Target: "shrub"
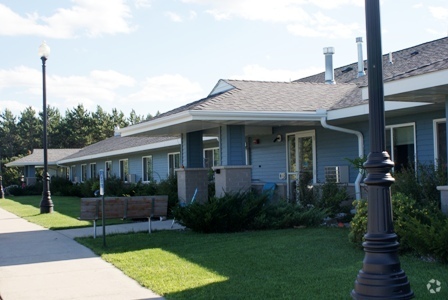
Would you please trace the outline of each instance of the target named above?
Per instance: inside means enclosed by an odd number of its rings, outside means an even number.
[[[194,203],[187,206],[174,209],[174,217],[183,225],[195,231],[204,233],[221,232],[232,232],[246,230],[279,229],[284,228],[291,228],[295,226],[316,226],[322,223],[327,211],[317,208],[306,208],[297,204],[280,201],[268,204],[268,197],[265,195],[259,195],[251,192],[247,193],[226,194],[220,198],[212,197],[207,203]]]
[[[169,216],[173,209],[177,206],[179,202],[178,198],[177,179],[176,175],[171,175],[167,178],[159,182],[156,187],[156,192],[154,192],[158,195],[168,195],[168,215],[169,213]]]
[[[195,231],[204,233],[221,232],[233,232],[245,230],[253,220],[261,211],[263,206],[267,201],[267,196],[257,196],[252,193],[242,193],[230,194],[226,193],[222,198],[212,197],[205,203],[194,202],[194,203],[184,207],[177,207],[172,211],[179,223]]]
[[[320,225],[327,214],[327,210],[324,210],[310,206],[306,208],[300,205],[283,201],[278,201],[278,202],[269,204],[264,206],[260,214],[255,217],[252,224],[250,225],[250,229],[282,229],[303,226],[316,226]]]
[[[404,168],[394,174],[395,182],[391,188],[393,194],[401,193],[415,200],[421,205],[434,204],[440,207],[440,194],[436,187],[447,183],[446,168],[441,165],[436,167],[434,164],[427,164],[417,163],[417,175],[414,168]]]
[[[448,220],[434,204],[428,203],[425,205],[420,204],[415,200],[401,193],[395,193],[392,198],[394,228],[400,243],[400,252],[410,252],[422,256],[429,256],[437,259],[442,262],[448,262]],[[367,231],[367,200],[354,201],[357,212],[351,223],[351,230],[349,234],[349,240],[355,245],[359,247],[364,240],[364,235]]]
[[[347,190],[347,186],[339,184],[335,182],[330,181],[322,185],[318,188],[319,198],[318,205],[319,207],[327,209],[330,217],[334,217],[337,214],[342,212],[347,213],[351,210],[349,205],[342,205],[346,202],[350,200],[350,196]]]
[[[364,242],[364,236],[367,231],[367,202],[364,198],[360,200],[356,200],[352,203],[356,210],[356,214],[355,215],[350,223],[351,227],[350,228],[349,238],[350,242],[356,246],[361,248],[362,242]]]

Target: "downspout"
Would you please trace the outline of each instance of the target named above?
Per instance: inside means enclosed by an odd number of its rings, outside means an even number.
[[[321,124],[324,128],[336,131],[352,134],[356,135],[358,138],[358,153],[359,157],[363,157],[364,155],[364,148],[363,135],[361,132],[349,129],[334,126],[327,123],[327,118],[328,117],[325,116],[321,117]],[[362,199],[361,198],[361,190],[360,186],[362,179],[363,175],[361,171],[360,169],[357,177],[354,183],[355,185],[355,194],[356,200]],[[315,112],[326,114],[326,110],[319,110]]]

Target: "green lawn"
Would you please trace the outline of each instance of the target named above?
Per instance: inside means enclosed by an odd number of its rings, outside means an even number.
[[[169,299],[348,299],[364,257],[364,251],[353,249],[347,240],[348,230],[336,228],[311,228],[271,231],[247,232],[231,234],[199,234],[189,231],[159,231],[152,234],[142,233],[107,236],[107,248],[102,248],[102,239],[85,238],[77,240],[90,248],[144,286]],[[76,220],[79,215],[79,198],[52,196],[56,211],[51,214],[40,214],[40,196],[0,198],[0,207],[12,212],[34,223],[53,229],[72,228],[90,225],[90,222]],[[448,266],[435,263],[425,262],[410,256],[405,256],[401,258],[402,267],[408,277],[417,299],[448,299]],[[442,284],[441,292],[432,295],[427,291],[426,285],[430,279],[439,280]]]
[[[81,221],[77,219],[80,214],[80,198],[76,197],[51,196],[54,206],[54,212],[49,214],[40,214],[40,204],[42,196],[19,196],[17,197],[8,197],[8,199],[0,199],[0,207],[17,215],[31,222],[53,230],[76,228],[89,226],[93,226],[91,221]],[[111,220],[106,220],[106,224],[121,224],[128,221],[125,221],[118,219]],[[101,225],[101,221],[99,221],[97,225]]]
[[[54,212],[50,214],[40,214],[40,204],[42,196],[20,196],[16,197],[8,197],[8,199],[0,199],[0,207],[17,215],[33,223],[52,229],[61,229],[91,226],[92,222],[88,221],[81,221],[77,219],[80,213],[80,198],[76,197],[71,197],[53,196],[51,197],[54,204]]]
[[[107,248],[103,248],[101,239],[84,238],[77,241],[91,248],[104,259],[115,265],[144,286],[169,299],[350,299],[349,295],[354,286],[354,281],[362,264],[364,252],[350,247],[347,237],[348,230],[335,228],[312,228],[271,231],[249,232],[230,234],[199,234],[189,231],[156,232],[150,235],[144,233],[107,236]],[[401,257],[402,267],[408,277],[417,299],[448,299],[448,266],[435,263],[424,262],[411,256]],[[433,278],[442,282],[442,290],[437,294],[430,294],[426,288],[428,281]]]

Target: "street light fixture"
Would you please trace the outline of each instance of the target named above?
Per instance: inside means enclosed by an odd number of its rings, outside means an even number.
[[[379,0],[365,0],[367,43],[368,69],[369,119],[370,143],[371,150],[364,166],[368,172],[365,182],[368,186],[368,212],[367,231],[363,245],[365,253],[362,269],[358,273],[354,289],[351,293],[352,298],[357,299],[411,299],[414,295],[409,282],[405,273],[401,268],[398,253],[398,242],[393,226],[390,187],[394,180],[389,171],[394,165],[385,149],[384,89],[383,83],[380,14]]]
[[[48,171],[48,160],[47,137],[47,115],[46,92],[46,84],[45,63],[48,58],[50,53],[50,49],[45,41],[39,46],[38,54],[42,61],[43,87],[43,136],[44,158],[43,186],[42,199],[40,205],[40,213],[52,213],[53,211],[54,205],[51,198],[50,187],[50,177]]]

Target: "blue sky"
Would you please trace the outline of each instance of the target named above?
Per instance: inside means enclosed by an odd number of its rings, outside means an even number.
[[[128,115],[132,108],[140,115],[153,114],[166,111],[207,96],[219,79],[233,79],[287,81],[324,71],[323,47],[335,46],[334,66],[338,67],[357,61],[356,37],[360,36],[366,39],[364,1],[360,0],[162,0],[55,0],[37,1],[21,0],[1,0],[0,5],[0,112],[7,108],[17,115],[30,105],[37,111],[42,111],[42,84],[41,61],[36,51],[44,39],[52,51],[47,62],[47,103],[63,113],[81,103],[92,113],[98,105],[110,113],[114,107]],[[448,30],[448,3],[444,0],[382,0],[381,4],[382,50],[386,53],[447,36]],[[364,45],[364,58],[368,57]]]

